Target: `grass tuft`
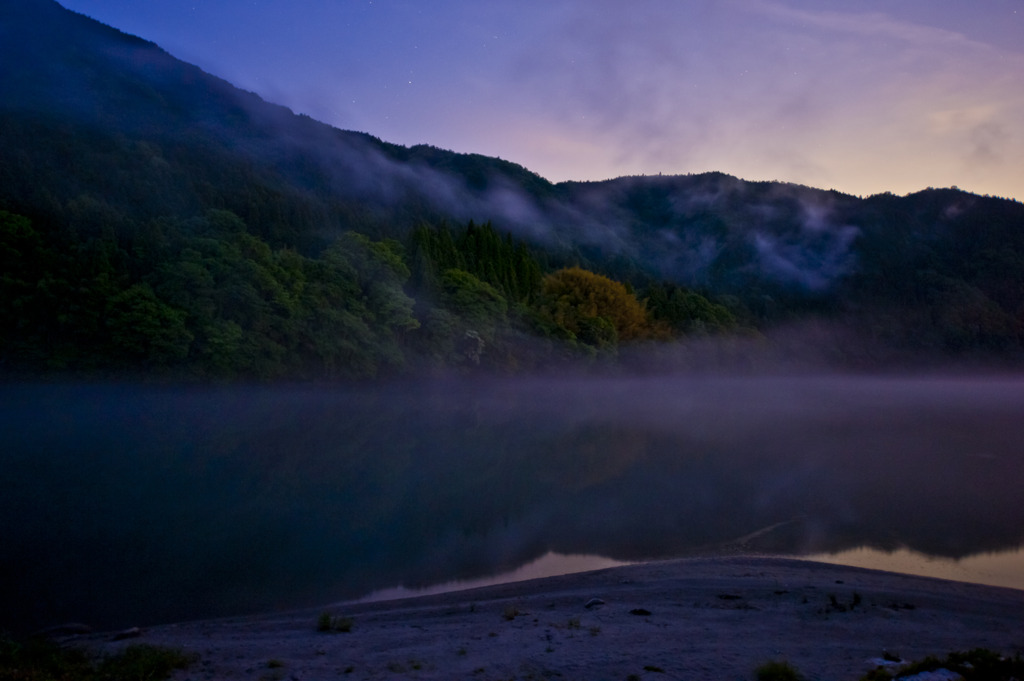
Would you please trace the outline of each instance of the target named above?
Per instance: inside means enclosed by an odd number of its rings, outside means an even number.
[[[757,681],[801,681],[803,678],[794,666],[787,662],[781,661],[770,661],[759,666],[755,671]]]
[[[1019,653],[1013,657],[1005,657],[989,649],[978,648],[965,652],[952,652],[942,659],[932,655],[904,665],[894,672],[879,667],[862,677],[861,681],[883,681],[898,680],[922,673],[945,669],[957,674],[967,681],[1008,681],[1024,679],[1024,660]]]
[[[320,614],[317,621],[317,631],[322,632],[332,632],[351,633],[354,623],[351,618],[339,616],[335,617],[325,611]]]
[[[121,681],[157,681],[168,678],[175,670],[186,668],[198,658],[193,655],[188,655],[179,650],[145,644],[137,644],[126,647],[120,654],[95,657],[78,648],[63,648],[51,641],[44,639],[34,639],[19,641],[4,638],[0,640],[0,679],[23,681],[105,681],[112,678]]]
[[[98,669],[100,677],[127,680],[167,679],[175,670],[187,668],[196,658],[186,654],[179,650],[144,644],[135,644],[126,648],[121,654],[104,658]]]

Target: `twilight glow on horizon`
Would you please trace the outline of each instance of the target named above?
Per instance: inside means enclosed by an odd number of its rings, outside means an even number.
[[[861,195],[890,191],[901,195],[934,185],[1024,200],[1024,0],[812,0],[390,0],[217,0],[59,0],[63,6],[160,45],[173,55],[265,98],[340,128],[365,132],[400,145],[424,144],[511,160],[553,181],[605,179],[625,175],[719,171],[750,180],[780,180]]]

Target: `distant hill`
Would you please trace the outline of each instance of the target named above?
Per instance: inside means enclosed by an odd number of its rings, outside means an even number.
[[[362,133],[340,131],[260,99],[173,57],[155,45],[61,8],[51,0],[4,1],[0,14],[2,72],[0,108],[5,120],[4,149],[24,154],[15,168],[4,162],[4,200],[38,206],[29,177],[71,173],[57,189],[62,195],[93,194],[118,209],[147,216],[213,207],[231,209],[266,235],[301,241],[364,221],[391,228],[409,216],[477,218],[509,188],[544,193],[552,185],[517,165],[481,156],[456,154],[427,147],[399,148]],[[133,164],[111,176],[105,170],[113,159]]]
[[[5,363],[30,366],[85,366],[81,360],[53,361],[54,348],[29,350],[46,338],[66,347],[89,306],[97,319],[109,313],[112,299],[144,284],[169,319],[183,315],[178,339],[167,357],[195,357],[197,343],[217,345],[210,331],[220,311],[200,323],[194,293],[175,299],[162,272],[199,247],[195,239],[223,240],[241,230],[268,250],[267,269],[288,251],[305,260],[295,273],[322,267],[324,253],[353,231],[375,243],[396,239],[396,286],[411,297],[409,313],[421,332],[387,330],[392,355],[420,351],[428,317],[436,334],[477,331],[437,320],[456,303],[442,301],[440,274],[411,240],[423,224],[458,232],[471,220],[511,235],[503,264],[482,264],[464,255],[433,255],[493,287],[499,296],[522,295],[523,247],[543,273],[575,264],[625,283],[676,333],[691,333],[727,313],[740,328],[767,328],[814,318],[855,333],[857,343],[941,356],[980,356],[1015,361],[1024,346],[1024,204],[947,189],[865,198],[784,183],[748,182],[723,174],[634,177],[554,184],[512,162],[425,146],[401,147],[360,132],[342,131],[273,104],[175,58],[154,44],[64,9],[52,0],[1,0],[0,13],[0,208],[6,213],[5,256],[8,269],[4,318],[19,329],[7,344]],[[509,326],[527,337],[604,338],[595,328],[557,331],[537,316],[539,308],[528,295]],[[45,281],[62,281],[83,298],[43,325],[26,308],[59,304],[40,293]],[[76,277],[116,283],[92,301],[69,281]],[[258,350],[290,356],[302,344],[280,329],[281,347]],[[92,271],[63,271],[84,259],[94,264]],[[261,328],[253,319],[232,321],[243,331]],[[379,311],[365,301],[364,314],[379,320]],[[141,362],[152,348],[144,343],[134,361]],[[442,356],[459,355],[454,340]]]

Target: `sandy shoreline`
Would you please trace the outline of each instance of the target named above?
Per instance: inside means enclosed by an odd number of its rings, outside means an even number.
[[[780,558],[732,557],[654,562],[401,600],[337,605],[294,612],[150,627],[137,638],[113,643],[108,633],[81,637],[76,642],[108,651],[139,642],[173,646],[199,654],[199,661],[175,679],[518,679],[659,679],[754,679],[754,668],[769,660],[787,660],[811,679],[857,679],[878,664],[885,651],[910,660],[983,646],[1006,653],[1024,652],[1024,591]],[[351,621],[351,632],[317,632],[317,618],[324,611]]]

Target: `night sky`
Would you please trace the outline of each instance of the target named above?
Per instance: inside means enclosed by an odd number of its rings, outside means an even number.
[[[61,0],[64,6],[155,42],[173,54],[260,96],[341,128],[363,131],[403,146],[424,143],[461,152],[481,153],[517,162],[551,180],[597,180],[624,175],[721,171],[752,180],[782,180],[862,195],[956,185],[972,192],[1024,199],[1024,0],[631,0],[215,0]]]

